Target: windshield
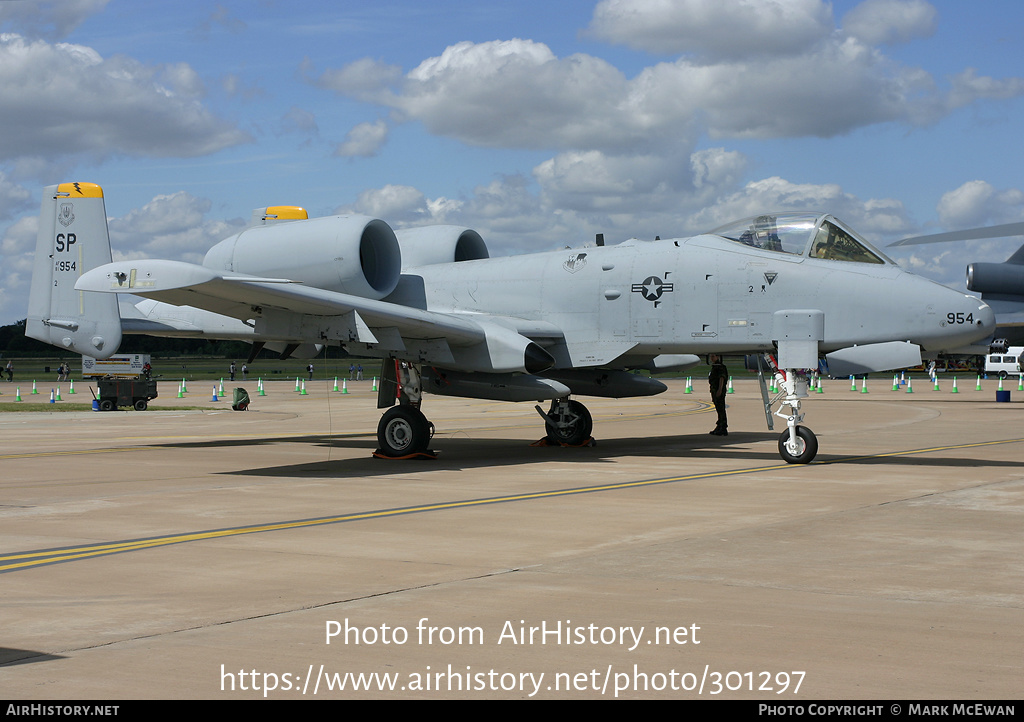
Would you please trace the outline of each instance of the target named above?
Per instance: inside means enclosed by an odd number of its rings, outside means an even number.
[[[817,213],[779,213],[762,215],[737,221],[715,229],[709,233],[759,249],[827,260],[879,264],[886,264],[887,259],[830,216]]]
[[[852,235],[826,219],[818,229],[811,250],[811,257],[833,260],[858,262],[880,264],[885,263],[882,259],[852,237]]]

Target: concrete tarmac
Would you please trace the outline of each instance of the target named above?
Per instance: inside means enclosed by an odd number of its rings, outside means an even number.
[[[6,699],[301,698],[756,698],[785,703],[830,699],[1014,699],[1024,690],[1024,393],[996,404],[994,380],[975,392],[974,382],[895,391],[882,374],[864,394],[842,381],[829,382],[803,406],[821,445],[815,464],[787,465],[778,456],[776,432],[767,432],[755,380],[739,379],[729,400],[730,436],[708,436],[715,420],[702,379],[688,395],[681,380],[660,397],[618,400],[584,399],[594,416],[596,447],[532,448],[544,429],[531,405],[426,397],[424,411],[436,426],[436,461],[390,461],[371,458],[379,415],[369,381],[348,383],[348,395],[333,391],[333,379],[307,382],[307,396],[294,393],[294,382],[270,382],[263,398],[250,380],[251,411],[231,412],[230,401],[211,402],[209,383],[195,382],[183,400],[168,383],[147,412],[0,413],[0,611],[0,686]]]

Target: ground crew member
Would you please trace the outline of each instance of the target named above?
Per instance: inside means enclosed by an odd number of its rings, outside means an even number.
[[[711,369],[708,377],[711,396],[718,415],[716,428],[709,433],[713,435],[728,436],[727,426],[728,426],[725,405],[728,377],[728,371],[720,356],[716,354],[709,354],[708,359]]]

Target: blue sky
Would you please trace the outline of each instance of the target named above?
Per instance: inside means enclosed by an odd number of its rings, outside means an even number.
[[[254,208],[274,204],[303,205],[314,215],[360,211],[399,227],[448,222],[478,229],[496,255],[581,245],[602,231],[609,241],[685,235],[766,210],[819,209],[833,213],[880,245],[908,235],[1024,220],[1024,121],[1024,5],[1010,0],[979,3],[876,0],[825,3],[815,0],[644,0],[308,2],[141,2],[137,0],[0,0],[0,324],[24,318],[42,186],[63,181],[91,181],[104,186],[115,258],[158,257],[199,262],[208,247],[239,229]],[[911,269],[956,287],[969,261],[1006,259],[1019,239],[910,247],[892,255]]]

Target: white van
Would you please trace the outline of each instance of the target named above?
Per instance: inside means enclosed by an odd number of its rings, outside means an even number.
[[[1008,376],[1016,376],[1022,372],[1020,367],[1021,357],[1024,353],[1024,347],[1019,346],[1008,348],[1006,353],[1002,353],[990,354],[986,356],[985,365],[985,370],[986,374],[996,375],[1000,378],[1005,378]]]

